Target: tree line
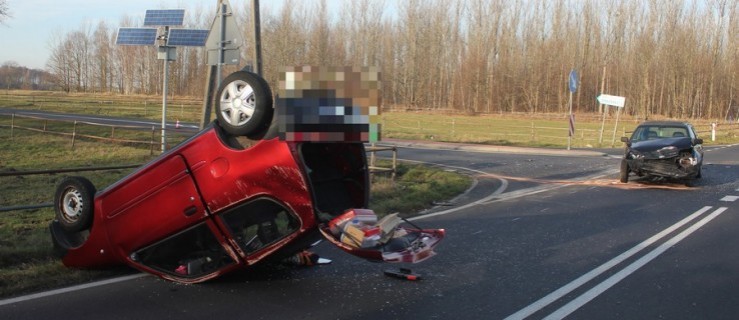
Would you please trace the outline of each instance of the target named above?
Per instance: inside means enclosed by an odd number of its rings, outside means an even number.
[[[575,112],[596,112],[600,110],[595,98],[602,93],[627,97],[625,112],[642,119],[657,115],[680,118],[723,118],[736,116],[739,66],[739,3],[733,0],[687,0],[683,1],[601,0],[409,0],[388,2],[381,0],[348,0],[341,2],[339,10],[330,10],[326,0],[304,1],[286,0],[280,8],[261,7],[263,61],[265,78],[275,87],[282,66],[305,65],[342,66],[378,66],[382,72],[383,105],[402,108],[454,111],[467,113],[540,112],[565,113],[568,109],[569,93],[567,83],[570,70],[577,69],[579,85],[573,99]],[[101,20],[96,26],[84,25],[75,31],[54,34],[47,66],[58,89],[69,91],[157,94],[162,92],[162,62],[156,59],[156,47],[116,46],[115,39],[117,27],[141,27],[143,17],[124,17],[120,26],[112,26]],[[204,48],[179,47],[177,61],[170,63],[169,92],[175,95],[203,96],[207,68]],[[250,1],[242,7],[233,8],[246,42],[242,52],[242,66],[252,60]],[[208,28],[216,12],[214,8],[187,8],[186,24],[188,28]]]

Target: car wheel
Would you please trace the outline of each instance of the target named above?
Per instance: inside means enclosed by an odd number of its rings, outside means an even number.
[[[221,126],[227,133],[236,136],[246,136],[252,139],[257,139],[265,134],[272,120],[274,110],[272,94],[266,81],[258,75],[250,72],[238,71],[225,78],[218,90],[217,96],[216,115]]]
[[[623,183],[628,183],[628,179],[629,173],[628,163],[624,160],[621,161],[620,172],[620,182]]]
[[[65,231],[72,232],[79,232],[90,228],[93,217],[93,200],[96,190],[92,183],[84,177],[67,177],[60,182],[56,190],[54,203],[55,207],[56,218],[60,225]]]

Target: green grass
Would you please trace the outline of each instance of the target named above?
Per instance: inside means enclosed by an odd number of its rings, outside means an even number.
[[[0,107],[25,110],[46,111],[100,115],[132,118],[161,119],[162,105],[162,97],[158,96],[81,93],[73,93],[69,94],[61,92],[14,90],[1,90],[0,95]],[[199,122],[202,108],[202,103],[200,99],[191,97],[168,97],[168,119],[192,122]]]
[[[411,165],[400,163],[397,169],[397,178],[393,180],[386,176],[378,175],[373,178],[370,207],[380,216],[398,211],[402,217],[408,217],[423,209],[429,208],[435,202],[448,200],[458,195],[470,186],[471,180],[468,176],[435,168],[417,165]],[[379,162],[381,166],[389,167],[387,163]]]
[[[388,138],[488,144],[533,147],[567,148],[568,122],[563,114],[529,115],[522,114],[482,115],[451,115],[424,113],[385,112],[381,116],[383,138]],[[617,125],[613,115],[608,117],[604,123],[597,114],[584,114],[576,116],[575,132],[570,146],[579,148],[621,147],[620,137],[629,135],[640,121],[621,115]],[[710,141],[710,120],[690,120],[707,145],[739,143],[739,124],[719,124],[716,141]]]

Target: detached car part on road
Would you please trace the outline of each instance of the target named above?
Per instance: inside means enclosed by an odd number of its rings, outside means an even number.
[[[240,71],[228,76],[218,91],[216,111],[218,119],[202,131],[100,192],[87,179],[80,177],[65,178],[58,186],[55,198],[56,219],[49,225],[55,247],[63,256],[63,263],[68,267],[97,268],[126,264],[169,280],[187,283],[200,282],[259,263],[279,261],[307,249],[323,236],[345,251],[368,260],[392,262],[420,262],[433,255],[433,249],[445,235],[444,229],[423,230],[414,226],[394,226],[384,241],[361,247],[348,245],[337,230],[329,230],[330,221],[335,226],[337,217],[347,217],[355,211],[373,214],[367,207],[369,195],[368,169],[364,145],[360,142],[333,143],[289,142],[278,139],[277,125],[273,118],[272,94],[266,82],[256,74]],[[245,142],[239,135],[259,140]]]
[[[703,150],[702,144],[703,140],[698,138],[693,126],[688,123],[672,121],[650,121],[639,124],[630,138],[624,137],[620,139],[626,144],[624,156],[621,162],[620,173],[620,181],[627,184],[630,172],[640,176],[650,176],[682,180],[689,184],[691,179],[701,178],[702,174]]]

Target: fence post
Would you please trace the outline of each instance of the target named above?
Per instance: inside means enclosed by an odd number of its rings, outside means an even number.
[[[14,112],[11,116],[11,132],[10,130],[11,136],[11,141],[14,140],[14,124],[15,114]]]
[[[394,182],[396,176],[397,168],[397,147],[393,146],[392,152],[393,150],[392,163],[392,168],[393,170],[391,174],[391,178]]]
[[[711,141],[714,142],[716,141],[716,129],[717,125],[714,121],[711,125]]]
[[[155,132],[155,128],[156,127],[152,126],[152,132],[150,142],[150,155],[153,155],[154,145]]]
[[[451,137],[454,138],[455,134],[455,118],[452,118],[452,122]]]
[[[76,133],[77,121],[74,121],[72,137],[72,149],[74,149],[75,143]]]

